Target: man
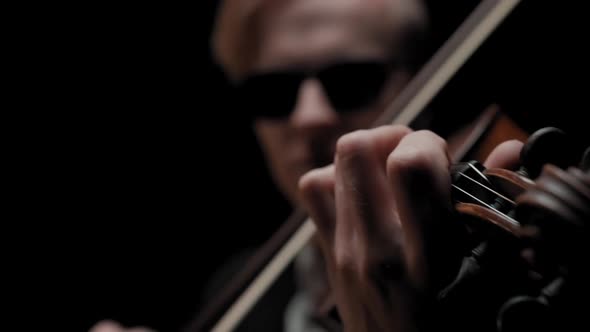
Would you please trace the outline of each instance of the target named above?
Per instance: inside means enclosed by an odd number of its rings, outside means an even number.
[[[313,168],[332,163],[336,140],[343,134],[357,129],[370,127],[383,110],[383,106],[394,98],[411,75],[413,54],[417,41],[426,28],[427,17],[423,3],[419,1],[300,0],[275,2],[269,1],[226,1],[222,4],[213,38],[215,55],[240,93],[239,110],[252,113],[254,130],[263,150],[275,183],[293,205],[302,205],[302,199],[297,184],[302,175]],[[322,275],[321,258],[314,246],[309,246],[296,261],[304,290],[294,298],[287,312],[287,321],[295,321],[302,313],[311,317],[327,300]]]
[[[306,206],[319,229],[319,236],[298,258],[300,276],[304,286],[291,302],[286,314],[286,329],[293,331],[319,329],[313,315],[331,299],[336,302],[343,324],[349,331],[384,330],[395,327],[411,331],[415,326],[413,302],[419,297],[415,291],[428,289],[429,259],[422,226],[432,224],[434,217],[448,208],[448,161],[445,142],[431,132],[414,132],[404,127],[384,127],[362,132],[353,131],[370,127],[388,102],[398,94],[411,75],[416,42],[426,28],[427,14],[421,1],[403,0],[318,0],[254,1],[228,0],[221,5],[213,39],[215,56],[240,93],[240,111],[251,113],[255,132],[276,185],[292,204]],[[404,282],[377,278],[382,287],[369,278],[375,267],[393,265],[409,276]],[[499,149],[488,163],[499,166],[512,163],[520,144],[511,142]],[[428,179],[413,189],[411,180]],[[330,287],[322,279],[327,266]],[[408,198],[416,195],[421,198],[419,206]],[[423,195],[417,190],[425,190],[430,195]],[[422,209],[428,203],[432,209]]]
[[[318,227],[319,235],[296,259],[300,280],[303,286],[287,308],[285,326],[286,331],[322,330],[317,317],[331,300],[335,302],[344,327],[349,331],[411,331],[418,327],[421,296],[434,286],[431,281],[440,272],[432,269],[433,252],[444,252],[446,248],[431,246],[426,237],[441,226],[434,223],[450,211],[449,159],[444,140],[430,132],[414,132],[404,127],[384,127],[358,133],[354,130],[368,128],[382,111],[385,104],[396,96],[412,74],[415,47],[427,25],[427,15],[423,2],[406,0],[363,1],[359,0],[230,1],[222,5],[213,40],[216,57],[240,92],[239,111],[251,113],[255,132],[263,150],[275,183],[293,205],[304,205]],[[522,143],[511,141],[499,146],[486,162],[486,166],[505,167],[515,165]],[[380,272],[384,266],[394,267],[398,278],[392,279],[390,267],[384,275]],[[328,280],[321,276],[327,266]],[[331,167],[315,169],[333,163]]]

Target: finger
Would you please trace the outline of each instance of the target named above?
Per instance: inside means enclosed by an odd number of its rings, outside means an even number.
[[[483,165],[487,168],[503,168],[512,170],[516,170],[520,164],[520,153],[524,143],[517,140],[510,140],[502,143],[497,146],[492,151],[486,159]]]
[[[383,229],[380,226],[392,220],[392,201],[389,187],[386,185],[385,162],[388,153],[393,150],[404,136],[411,132],[409,128],[402,126],[383,126],[370,130],[358,131],[345,135],[338,141],[335,161],[336,169],[335,197],[337,209],[336,216],[338,221],[337,232],[341,232],[343,236],[337,234],[337,238],[345,239],[351,239],[352,232],[359,231],[359,235],[366,236],[367,232],[373,234],[380,234]]]
[[[114,321],[110,320],[105,320],[97,323],[88,331],[91,332],[121,332],[123,331],[123,327],[121,325]]]
[[[450,215],[451,208],[450,189],[451,188],[449,170],[450,162],[446,142],[435,134],[429,131],[418,131],[404,137],[396,148],[389,156],[387,162],[387,174],[391,185],[404,235],[405,244],[404,248],[410,277],[420,288],[424,288],[429,282],[429,275],[434,279],[442,281],[450,278],[451,270],[456,268],[457,261],[449,262],[440,258],[449,251],[453,252],[458,250],[445,241],[450,230],[450,225],[442,221]],[[452,267],[446,264],[453,263]]]
[[[335,221],[334,202],[334,165],[324,167],[312,170],[302,176],[299,182],[299,188],[304,206],[318,230],[319,240],[331,245],[333,237],[333,230]]]

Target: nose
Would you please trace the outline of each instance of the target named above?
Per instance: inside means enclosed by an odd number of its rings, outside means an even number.
[[[314,78],[309,78],[303,81],[299,89],[297,100],[294,111],[290,114],[289,122],[295,129],[304,133],[312,135],[316,133],[326,134],[326,130],[334,129],[337,125],[339,121],[338,115],[331,105],[320,82]]]

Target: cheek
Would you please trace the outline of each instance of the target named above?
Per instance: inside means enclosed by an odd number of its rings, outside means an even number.
[[[293,203],[297,200],[296,195],[297,178],[297,173],[292,166],[287,151],[290,151],[290,143],[288,125],[284,122],[265,121],[263,120],[255,122],[255,132],[271,175],[275,183],[284,195]]]
[[[287,130],[287,124],[279,121],[257,120],[254,125],[254,130],[257,138],[267,158],[273,160],[280,158],[282,148],[286,141],[285,137]]]

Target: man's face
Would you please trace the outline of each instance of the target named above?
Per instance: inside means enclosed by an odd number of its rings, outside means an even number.
[[[399,71],[392,71],[384,65],[393,57],[391,38],[383,38],[384,34],[393,33],[391,26],[383,23],[387,18],[376,5],[385,1],[347,0],[299,0],[295,1],[282,1],[267,8],[261,19],[261,36],[259,54],[250,74],[321,72],[318,76],[303,78],[299,81],[287,79],[298,75],[274,76],[276,84],[269,78],[266,98],[276,99],[273,107],[289,108],[275,111],[279,116],[261,116],[254,120],[255,131],[275,181],[281,190],[293,204],[299,203],[297,184],[300,177],[309,170],[332,162],[336,140],[345,133],[357,129],[370,127],[380,113],[383,100],[396,93],[407,78]],[[294,91],[290,102],[285,91],[288,86]],[[275,109],[263,111],[273,113]]]

